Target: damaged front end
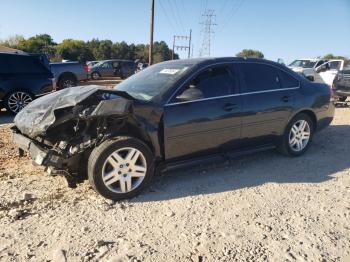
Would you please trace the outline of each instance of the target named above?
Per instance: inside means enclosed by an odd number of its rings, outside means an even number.
[[[98,86],[80,86],[66,89],[56,92],[38,99],[31,103],[18,114],[15,119],[15,126],[12,128],[13,132],[13,141],[19,148],[21,153],[28,151],[34,162],[38,165],[46,166],[48,170],[51,174],[63,174],[71,176],[78,176],[81,171],[86,167],[86,160],[91,150],[105,140],[115,135],[123,126],[133,110],[133,102],[132,97],[123,92],[102,88]]]

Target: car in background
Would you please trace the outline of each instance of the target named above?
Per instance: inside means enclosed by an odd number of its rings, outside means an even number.
[[[86,63],[89,68],[95,65],[101,61],[89,61]]]
[[[6,108],[10,113],[16,114],[37,97],[42,96],[56,90],[56,82],[52,72],[35,57],[25,54],[20,54],[0,53],[0,105]]]
[[[97,80],[102,77],[119,77],[123,79],[125,79],[129,77],[135,73],[137,69],[137,65],[134,61],[130,60],[126,60],[114,59],[112,60],[105,60],[98,63],[90,68],[89,69],[89,75],[93,80]]]
[[[349,98],[350,96],[350,67],[348,67],[343,70],[339,71],[333,83],[333,91],[338,98],[339,101],[341,102],[345,102],[348,96]]]
[[[229,57],[175,60],[152,65],[119,84],[113,90],[96,86],[74,87],[69,90],[62,90],[34,102],[16,116],[13,131],[13,141],[22,150],[28,151],[36,164],[46,166],[52,174],[66,174],[68,179],[78,178],[83,170],[87,170],[87,175],[93,188],[104,197],[115,200],[134,197],[146,187],[157,172],[199,163],[206,161],[213,163],[219,162],[228,157],[276,148],[285,155],[297,157],[305,153],[311,144],[314,134],[329,125],[333,119],[334,111],[332,92],[327,84],[313,83],[284,66],[274,62],[261,59]]]
[[[80,81],[84,81],[88,80],[88,67],[85,63],[77,62],[53,62],[55,63],[50,63],[50,69],[54,76],[57,82],[58,89],[62,89],[74,86],[78,86],[77,85]]]
[[[287,66],[295,72],[299,73],[299,74],[303,75],[310,80],[313,81],[314,77],[314,73],[316,68],[321,65],[328,61],[324,59],[299,59],[295,60],[290,64]]]

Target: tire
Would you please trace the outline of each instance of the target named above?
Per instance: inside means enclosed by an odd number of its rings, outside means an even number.
[[[16,114],[19,112],[27,105],[32,101],[34,100],[34,98],[32,94],[26,91],[22,90],[17,90],[8,94],[5,99],[5,106],[8,112],[10,112],[12,114]]]
[[[338,96],[338,101],[341,102],[345,102],[347,99],[347,97],[345,96],[340,96],[339,98]]]
[[[101,76],[97,71],[95,71],[91,73],[91,78],[94,80],[98,80]]]
[[[59,81],[58,83],[58,87],[61,89],[69,88],[70,87],[77,86],[77,81],[75,77],[71,75],[65,75],[61,76]]]
[[[278,148],[281,153],[285,155],[295,157],[303,155],[307,150],[311,144],[314,132],[314,124],[311,118],[307,114],[301,113],[297,115],[290,121],[285,130]],[[303,132],[302,130],[304,122],[306,123]]]
[[[91,152],[88,162],[88,178],[90,183],[94,190],[107,199],[116,200],[128,199],[136,196],[149,184],[154,174],[154,158],[152,153],[148,146],[138,139],[130,137],[118,137],[118,138],[105,141]],[[126,159],[131,155],[132,155],[129,161]]]

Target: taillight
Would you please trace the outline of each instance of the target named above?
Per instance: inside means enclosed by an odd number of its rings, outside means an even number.
[[[54,78],[51,79],[52,83],[52,90],[53,92],[57,91],[57,86],[56,79]]]
[[[83,64],[83,68],[86,73],[88,73],[88,69],[89,69],[87,65],[85,64]]]

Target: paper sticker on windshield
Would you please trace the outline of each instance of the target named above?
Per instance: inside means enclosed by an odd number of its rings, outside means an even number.
[[[173,75],[179,72],[181,70],[179,69],[162,69],[160,72],[160,74],[169,74]]]

